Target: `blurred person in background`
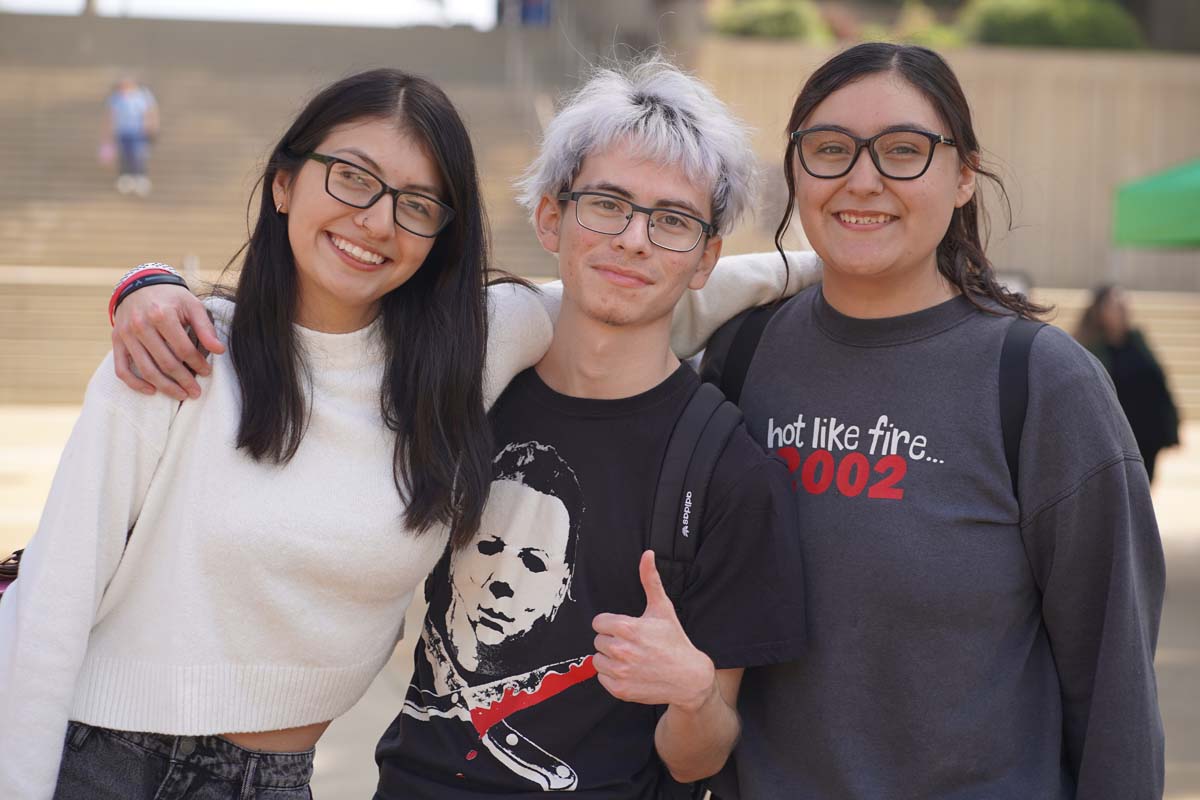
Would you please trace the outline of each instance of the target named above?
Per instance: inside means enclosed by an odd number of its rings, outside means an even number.
[[[1179,414],[1170,392],[1164,371],[1139,329],[1132,327],[1128,294],[1118,286],[1106,283],[1093,290],[1092,301],[1082,316],[1076,331],[1076,339],[1100,360],[1112,378],[1118,398],[1131,427],[1151,482],[1154,477],[1156,460],[1159,450],[1179,445]]]
[[[148,196],[151,190],[151,181],[147,174],[151,145],[159,130],[159,112],[157,103],[151,91],[130,75],[119,79],[106,101],[107,114],[102,154],[105,159],[116,157],[119,172],[115,187],[122,194],[134,193],[142,197]]]

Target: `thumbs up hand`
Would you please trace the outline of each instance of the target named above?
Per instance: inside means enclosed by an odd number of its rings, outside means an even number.
[[[645,551],[639,563],[639,573],[647,600],[646,609],[640,617],[606,613],[599,614],[593,620],[596,654],[593,660],[601,685],[613,696],[624,701],[655,705],[675,705],[690,711],[698,709],[716,692],[715,669],[710,658],[693,646],[678,619],[672,602],[666,594],[655,564],[654,551]]]

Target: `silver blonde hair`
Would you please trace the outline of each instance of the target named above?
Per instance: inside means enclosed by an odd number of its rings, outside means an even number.
[[[748,130],[702,81],[683,72],[658,55],[621,68],[598,68],[581,88],[572,94],[544,130],[540,152],[517,183],[518,201],[533,215],[542,196],[553,197],[569,188],[588,153],[602,151],[620,140],[628,139],[637,155],[659,163],[680,165],[688,176],[710,184],[713,221],[721,236],[729,232],[752,205],[758,178]]]

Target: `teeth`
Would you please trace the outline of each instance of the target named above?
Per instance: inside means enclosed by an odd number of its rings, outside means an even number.
[[[365,263],[376,264],[381,264],[385,259],[383,256],[363,249],[345,240],[331,234],[331,240],[337,248],[351,255],[357,259]]]
[[[884,214],[872,216],[861,216],[845,213],[839,213],[837,216],[843,221],[852,224],[877,224],[886,222],[892,217]]]

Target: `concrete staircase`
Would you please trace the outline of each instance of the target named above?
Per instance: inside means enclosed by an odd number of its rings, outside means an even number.
[[[335,29],[230,24],[107,20],[57,20],[0,14],[0,403],[79,403],[89,375],[110,347],[105,308],[112,282],[129,266],[151,259],[182,266],[186,257],[208,277],[216,275],[247,237],[246,208],[262,159],[309,94],[319,86],[356,68],[389,61],[363,62],[362,53],[396,54],[394,64],[434,77],[455,101],[473,134],[493,236],[495,265],[532,278],[552,276],[555,262],[537,245],[524,211],[512,199],[512,183],[532,157],[540,131],[533,105],[554,95],[577,75],[556,52],[553,34],[519,43],[528,81],[507,81],[514,49],[501,33],[477,34],[468,31]],[[104,102],[119,63],[135,66],[150,80],[162,110],[162,130],[152,159],[153,194],[149,199],[121,196],[114,191],[112,170],[96,162]],[[1179,402],[1191,419],[1200,419],[1200,295],[1135,293],[1135,314],[1166,366]],[[1060,306],[1059,322],[1070,330],[1084,301],[1084,292],[1044,289],[1039,295]]]
[[[307,80],[266,75],[250,85],[239,79],[188,70],[158,73],[153,86],[162,108],[163,126],[150,163],[155,188],[150,199],[116,194],[111,169],[97,163],[99,129],[107,81],[85,68],[0,67],[0,160],[5,178],[0,182],[0,259],[6,264],[118,268],[151,259],[178,264],[189,254],[207,271],[223,267],[247,236],[246,204],[266,153],[313,87]],[[511,199],[510,184],[531,157],[537,134],[532,114],[512,92],[463,86],[447,88],[474,129],[487,134],[476,138],[486,201],[494,229],[498,261],[513,270],[544,275],[547,268],[522,212]]]
[[[199,270],[206,278],[215,278],[248,236],[247,203],[268,150],[315,89],[356,69],[390,63],[432,77],[449,93],[472,131],[493,238],[494,265],[523,275],[546,278],[555,266],[537,243],[525,214],[512,199],[512,183],[533,156],[540,132],[533,98],[552,95],[568,71],[555,68],[544,47],[533,45],[525,69],[542,76],[508,85],[514,44],[503,33],[477,34],[459,29],[387,30],[150,21],[56,19],[0,14],[0,331],[0,403],[79,402],[88,376],[110,347],[105,302],[114,280],[129,266],[152,259]],[[154,191],[148,199],[117,194],[113,169],[97,161],[105,98],[121,69],[114,64],[133,65],[152,87],[161,108],[162,126],[150,160]],[[471,64],[446,56],[470,52]]]

